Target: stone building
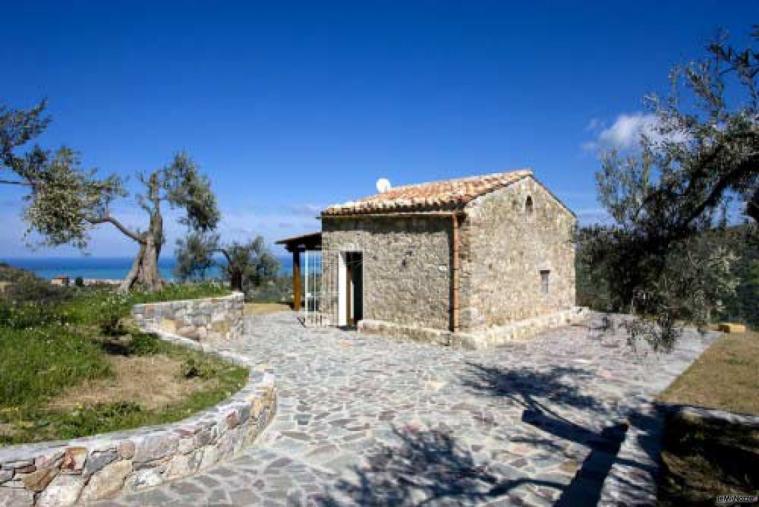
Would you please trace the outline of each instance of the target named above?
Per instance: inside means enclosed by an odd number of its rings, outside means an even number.
[[[332,206],[322,211],[320,322],[341,326],[356,325],[359,330],[468,347],[482,347],[528,336],[548,327],[561,325],[585,316],[575,305],[575,274],[572,232],[576,222],[575,215],[535,178],[529,169],[509,172],[397,187],[357,201]]]

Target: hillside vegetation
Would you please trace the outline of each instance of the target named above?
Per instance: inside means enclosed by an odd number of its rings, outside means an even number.
[[[67,439],[86,435],[178,420],[220,401],[244,385],[247,375],[246,370],[209,356],[161,341],[153,335],[139,332],[128,320],[130,307],[135,303],[225,295],[228,291],[217,285],[205,284],[169,286],[160,292],[122,294],[103,288],[57,288],[25,271],[0,265],[0,282],[6,282],[0,297],[0,445],[54,439]]]

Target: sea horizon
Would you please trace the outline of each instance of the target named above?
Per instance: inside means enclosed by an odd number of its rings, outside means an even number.
[[[112,279],[123,279],[127,274],[134,260],[134,257],[106,257],[82,256],[80,257],[0,257],[0,262],[6,263],[12,266],[30,271],[43,279],[51,279],[57,276],[67,276],[73,279],[77,278],[105,280]],[[161,276],[167,280],[174,280],[173,271],[176,265],[176,259],[173,257],[159,258],[158,265]],[[288,255],[275,255],[280,262],[280,274],[285,275],[292,273],[292,258]],[[208,274],[208,278],[218,278],[220,274],[218,267],[213,267]]]

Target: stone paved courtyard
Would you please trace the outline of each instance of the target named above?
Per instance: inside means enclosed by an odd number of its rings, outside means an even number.
[[[624,433],[623,413],[642,398],[660,392],[704,350],[715,336],[688,332],[671,355],[661,357],[629,348],[622,333],[601,338],[584,326],[571,326],[547,332],[532,340],[483,351],[467,351],[364,335],[328,328],[304,329],[290,312],[249,318],[244,340],[234,349],[248,356],[255,367],[275,371],[279,390],[278,415],[256,444],[234,459],[192,477],[100,505],[406,505],[424,502],[435,505],[584,505],[596,503],[601,485]]]

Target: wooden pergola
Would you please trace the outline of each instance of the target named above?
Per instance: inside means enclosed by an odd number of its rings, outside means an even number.
[[[301,282],[300,253],[307,250],[316,251],[321,251],[322,237],[321,231],[309,234],[283,239],[275,242],[285,246],[285,250],[292,253],[293,257],[292,279],[293,281],[293,309],[298,312],[301,307],[301,299],[302,295]]]

